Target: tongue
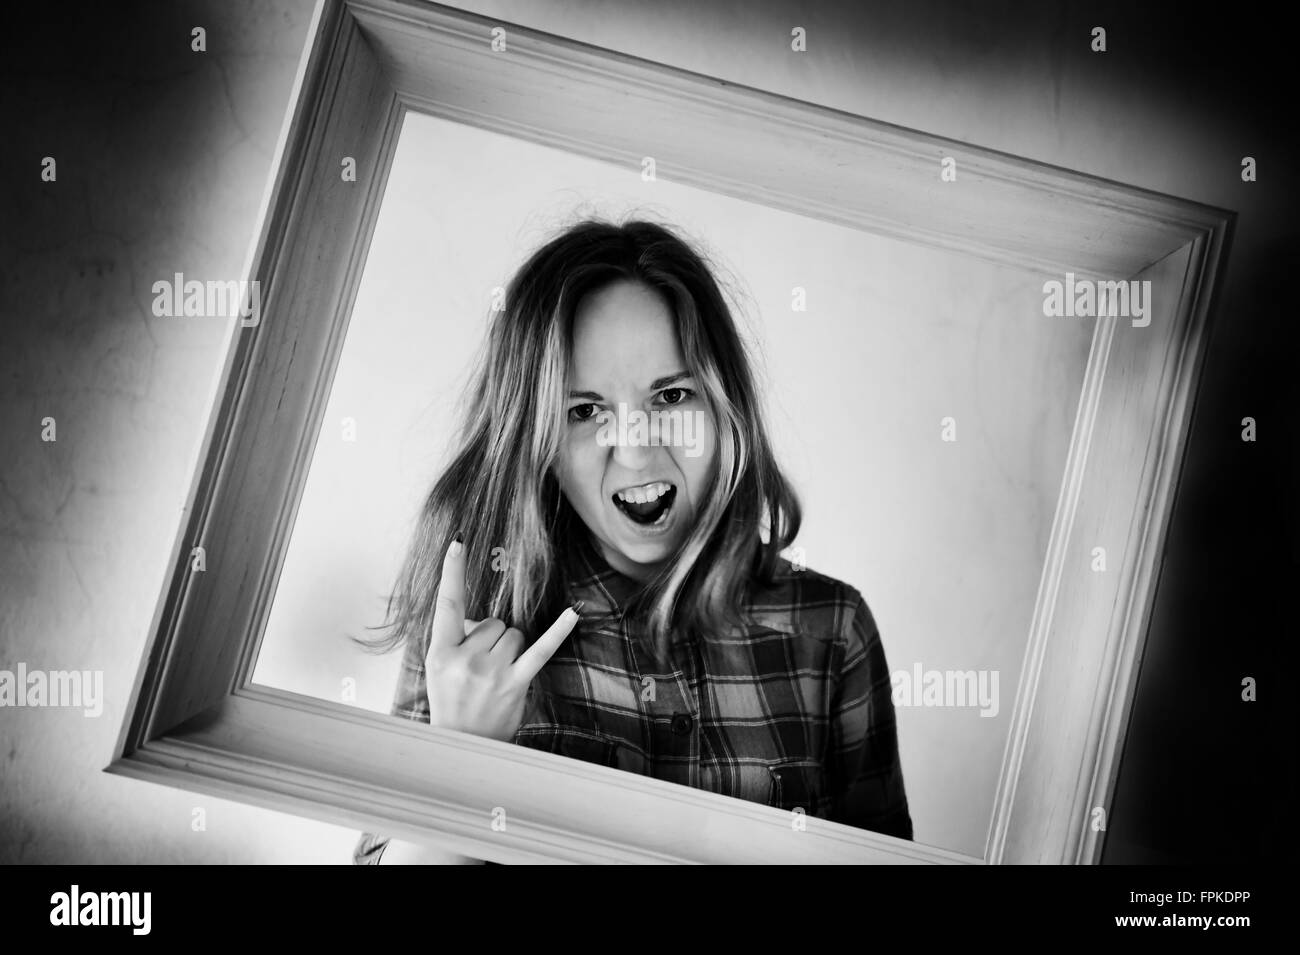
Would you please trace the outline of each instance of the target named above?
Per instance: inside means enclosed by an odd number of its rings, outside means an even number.
[[[672,504],[675,497],[675,488],[670,487],[667,492],[659,496],[655,501],[639,503],[617,498],[616,503],[624,511],[628,518],[638,523],[651,524],[659,520]]]
[[[672,493],[659,497],[656,501],[649,503],[621,502],[629,518],[638,523],[651,524],[657,521],[671,504]]]

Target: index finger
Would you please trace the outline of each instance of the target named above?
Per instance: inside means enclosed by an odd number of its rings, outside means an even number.
[[[465,559],[462,535],[458,532],[449,546],[444,557],[432,624],[430,647],[454,647],[460,644],[464,638],[465,607],[464,603]]]
[[[531,646],[527,648],[511,666],[511,670],[520,685],[527,685],[549,660],[575,627],[579,619],[579,611],[572,606],[565,609],[553,624]]]

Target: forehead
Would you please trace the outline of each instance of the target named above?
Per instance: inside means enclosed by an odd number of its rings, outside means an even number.
[[[621,384],[646,386],[653,378],[685,370],[672,310],[658,293],[643,284],[629,281],[620,281],[585,295],[575,310],[570,374],[574,386],[588,388]]]

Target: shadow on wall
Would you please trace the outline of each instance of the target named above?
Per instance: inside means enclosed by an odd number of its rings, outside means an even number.
[[[1246,862],[1288,853],[1295,834],[1296,766],[1279,676],[1296,672],[1296,644],[1288,636],[1284,602],[1300,572],[1300,447],[1293,432],[1300,391],[1292,364],[1300,349],[1300,334],[1289,307],[1299,235],[1254,247],[1241,242],[1232,251],[1231,279],[1215,316],[1208,375],[1202,386],[1129,730],[1102,855],[1104,864]],[[1242,441],[1245,417],[1256,419],[1256,442]],[[1255,680],[1255,701],[1243,699],[1247,678]]]

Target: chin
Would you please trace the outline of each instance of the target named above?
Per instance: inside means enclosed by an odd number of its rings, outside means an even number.
[[[680,550],[688,535],[679,531],[654,539],[639,538],[637,534],[628,534],[618,527],[606,528],[605,545],[613,548],[624,560],[643,567],[650,573],[657,572],[662,565],[673,558]]]
[[[617,548],[624,558],[634,563],[657,569],[655,565],[661,564],[670,558],[677,548],[663,544],[630,546],[625,544]]]

